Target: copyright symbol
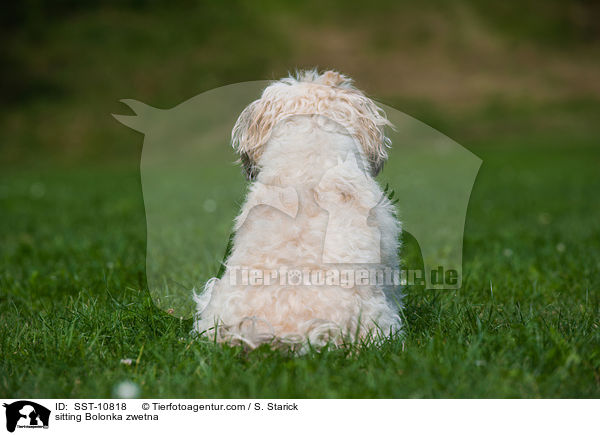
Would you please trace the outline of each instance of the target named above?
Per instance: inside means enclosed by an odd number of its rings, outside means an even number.
[[[145,410],[149,410],[150,406],[148,403],[143,403],[142,405],[142,409]]]

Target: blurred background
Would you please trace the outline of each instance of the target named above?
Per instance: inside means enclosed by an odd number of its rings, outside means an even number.
[[[1,251],[11,274],[6,277],[6,287],[29,280],[32,275],[63,276],[65,288],[76,291],[80,281],[94,282],[111,272],[136,288],[144,288],[145,221],[138,169],[144,136],[119,124],[110,113],[132,113],[118,100],[132,98],[158,108],[171,108],[207,90],[237,82],[279,78],[301,68],[336,69],[354,78],[357,85],[375,99],[423,121],[478,155],[484,162],[472,197],[466,235],[466,256],[475,240],[485,241],[491,255],[513,252],[512,240],[532,236],[529,228],[552,224],[557,236],[542,241],[553,246],[566,236],[597,240],[599,234],[586,223],[595,215],[588,200],[598,181],[600,123],[600,3],[586,0],[487,2],[476,0],[418,2],[414,1],[231,1],[227,2],[138,0],[118,1],[78,0],[30,1],[7,4],[2,11],[0,67],[0,218],[3,222]],[[231,209],[217,211],[222,226],[228,226],[240,201],[231,200]],[[225,240],[204,248],[216,262],[209,272],[217,266]],[[231,199],[244,195],[241,176],[228,185]],[[528,267],[535,257],[525,256],[527,273],[549,266]],[[572,213],[562,229],[554,216]],[[80,262],[95,258],[84,270]],[[47,289],[33,285],[30,291]]]
[[[398,1],[191,1],[171,2],[156,0],[101,1],[60,0],[50,1],[11,2],[2,12],[0,66],[0,186],[1,252],[7,264],[6,287],[23,283],[35,275],[55,277],[51,286],[32,285],[27,291],[47,293],[49,287],[76,293],[82,282],[93,283],[110,273],[138,290],[146,288],[144,265],[146,229],[139,170],[143,135],[119,124],[110,113],[131,114],[130,110],[118,101],[128,97],[167,110],[205,91],[237,82],[280,78],[299,68],[336,69],[354,78],[357,85],[375,99],[423,121],[478,155],[484,162],[471,201],[464,246],[467,257],[481,250],[469,248],[478,240],[484,242],[490,259],[516,249],[510,246],[515,238],[531,237],[530,225],[552,225],[557,234],[541,243],[554,245],[567,236],[589,240],[599,235],[584,222],[595,214],[586,200],[598,180],[600,124],[600,3],[584,0],[489,2],[474,0],[418,2]],[[220,230],[212,245],[199,247],[208,260],[199,266],[209,277],[216,272],[230,223],[243,195],[243,178],[227,175],[230,183],[219,183],[230,203],[213,213]],[[542,273],[547,264],[531,268],[531,254],[522,265],[530,274]],[[568,209],[572,215],[561,228],[555,217]],[[211,171],[208,155],[201,171]],[[403,256],[411,257],[410,243]],[[233,154],[218,157],[235,160]],[[418,263],[418,245],[413,255]]]
[[[353,77],[359,87],[375,98],[421,119],[467,146],[471,143],[499,141],[499,137],[531,130],[552,128],[555,122],[577,128],[585,121],[580,117],[600,96],[600,3],[592,0],[564,0],[491,2],[472,0],[419,2],[415,1],[256,1],[191,1],[129,0],[119,1],[77,0],[28,1],[5,4],[2,12],[0,66],[0,156],[2,167],[97,164],[137,160],[141,138],[125,130],[108,115],[123,112],[119,99],[132,98],[166,109],[214,87],[243,81],[279,78],[298,67],[334,68]],[[480,114],[502,114],[502,123],[491,122]],[[568,120],[556,114],[569,105]]]

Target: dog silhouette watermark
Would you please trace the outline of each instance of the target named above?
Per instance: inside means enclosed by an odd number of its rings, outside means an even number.
[[[270,82],[264,81],[235,84],[208,91],[167,110],[158,109],[134,100],[122,100],[136,115],[112,115],[120,122],[145,135],[140,166],[147,225],[147,245],[146,272],[148,285],[154,301],[159,307],[178,317],[192,317],[194,310],[194,303],[188,302],[191,289],[201,289],[209,278],[215,275],[223,258],[223,246],[229,235],[244,189],[244,181],[233,164],[235,157],[229,145],[232,128],[239,114]],[[462,286],[462,250],[464,226],[469,199],[481,160],[465,148],[429,126],[394,108],[379,104],[396,129],[386,132],[392,143],[388,161],[378,180],[380,184],[389,184],[394,190],[403,233],[409,233],[417,241],[424,264],[423,270],[402,269],[399,265],[390,269],[401,285],[423,284],[427,289],[456,289]],[[258,207],[275,207],[291,220],[300,212],[293,186],[270,186],[274,194]],[[336,221],[343,221],[345,215],[336,208],[334,213],[328,213],[327,197],[314,200],[328,215],[327,225],[336,225]],[[326,231],[323,243],[323,261],[344,270],[344,265],[329,257],[328,244],[345,242],[328,240]],[[347,156],[334,171],[356,164],[352,156]],[[369,229],[368,212],[363,222],[356,224]],[[384,263],[382,259],[374,259],[373,263]],[[380,198],[374,198],[374,210]]]

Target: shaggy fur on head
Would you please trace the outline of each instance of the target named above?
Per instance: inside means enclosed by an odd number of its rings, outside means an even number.
[[[370,283],[342,285],[338,281],[323,285],[289,280],[283,283],[278,275],[272,282],[242,282],[238,274],[241,269],[256,271],[263,277],[281,270],[301,270],[325,274],[370,265],[386,265],[396,269],[400,225],[395,216],[394,208],[373,178],[387,158],[386,148],[391,144],[384,134],[384,127],[389,124],[383,111],[370,99],[354,87],[348,77],[333,71],[320,74],[315,71],[306,71],[267,86],[260,98],[252,103],[242,112],[233,129],[232,142],[252,183],[244,204],[234,226],[235,234],[223,277],[210,279],[202,294],[196,295],[197,313],[194,330],[220,341],[245,344],[254,347],[264,342],[322,345],[329,342],[337,344],[367,337],[379,337],[400,331],[399,306],[387,299],[381,287]]]
[[[361,144],[369,162],[372,174],[377,175],[387,157],[386,149],[391,143],[384,133],[384,126],[391,125],[380,108],[371,100],[353,86],[351,78],[334,71],[328,71],[320,75],[314,70],[297,73],[295,78],[289,77],[276,82],[265,89],[260,99],[253,102],[242,112],[233,129],[232,136],[233,146],[240,155],[249,179],[254,179],[260,166],[258,163],[274,127],[280,121],[292,115],[322,115],[340,124]]]

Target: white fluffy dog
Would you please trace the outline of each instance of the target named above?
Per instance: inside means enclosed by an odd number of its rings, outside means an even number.
[[[218,341],[248,344],[251,348],[265,342],[322,345],[329,342],[339,344],[369,337],[374,339],[400,331],[399,302],[388,298],[382,288],[368,279],[344,281],[345,273],[373,265],[397,268],[400,226],[393,206],[372,177],[378,173],[387,157],[386,149],[390,141],[384,134],[384,127],[389,124],[383,111],[370,99],[354,87],[348,77],[333,71],[320,74],[315,71],[307,71],[273,83],[265,89],[261,97],[243,111],[233,128],[232,141],[251,183],[246,200],[235,223],[231,254],[227,259],[225,272],[221,279],[213,278],[208,282],[203,293],[194,296],[198,307],[194,330]]]

